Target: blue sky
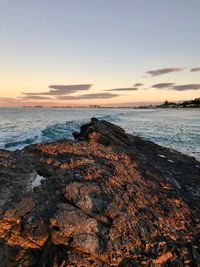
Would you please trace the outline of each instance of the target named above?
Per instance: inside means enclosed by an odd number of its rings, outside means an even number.
[[[161,101],[166,98],[177,100],[198,97],[199,93],[198,89],[194,90],[189,89],[180,92],[171,88],[165,88],[161,91],[151,86],[160,83],[173,83],[179,85],[200,84],[200,72],[190,72],[191,68],[200,67],[200,19],[199,15],[200,5],[200,0],[178,0],[174,1],[148,0],[50,0],[0,0],[0,74],[1,98],[12,98],[23,97],[22,92],[29,93],[48,92],[50,85],[69,85],[92,84],[88,92],[81,92],[81,94],[105,94],[105,90],[131,87],[136,83],[144,83],[143,89],[128,92],[118,91],[117,95],[105,98],[106,103],[116,103],[132,101]],[[153,77],[145,72],[165,68],[179,68],[184,69]],[[70,96],[66,103],[73,101],[86,104],[87,96],[77,100]],[[100,103],[101,99],[90,98],[88,103],[93,102]],[[81,95],[77,90],[72,96]],[[29,97],[26,101],[32,101]]]

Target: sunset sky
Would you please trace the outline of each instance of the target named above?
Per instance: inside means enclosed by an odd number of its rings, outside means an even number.
[[[166,1],[158,0],[0,0],[0,106],[19,106],[36,104],[49,105],[57,105],[114,104],[140,102],[149,102],[176,101],[200,97],[200,0],[170,0]]]

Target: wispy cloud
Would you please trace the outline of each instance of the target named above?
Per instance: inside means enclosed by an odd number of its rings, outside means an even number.
[[[199,72],[200,71],[200,67],[195,67],[197,68],[191,68],[190,71],[193,72]]]
[[[49,86],[50,90],[47,92],[38,92],[28,93],[22,92],[23,95],[32,96],[39,96],[46,95],[53,96],[62,95],[66,95],[71,94],[76,92],[89,90],[92,85],[93,84],[80,84],[76,85],[51,85]]]
[[[15,101],[19,99],[16,98],[12,98],[4,97],[0,97],[0,100],[3,101]]]
[[[57,96],[57,99],[60,100],[75,100],[88,99],[86,100],[93,99],[107,99],[119,96],[117,94],[107,93],[94,93],[92,94],[85,94],[78,96],[70,96],[72,95],[64,96]]]
[[[158,83],[160,84],[155,84],[151,87],[154,88],[160,89],[172,87],[174,84],[175,83]]]
[[[136,83],[135,82],[134,87],[139,87],[145,85],[142,83]]]
[[[158,83],[160,84],[156,84],[152,85],[152,88],[161,89],[165,89],[179,91],[196,90],[200,90],[200,84],[190,84],[176,85],[173,83]]]
[[[20,102],[23,100],[16,98],[12,98],[4,97],[0,97],[0,103],[13,103]]]
[[[30,100],[28,99],[33,100],[55,100],[53,99],[48,97],[35,95],[27,95],[23,97],[18,97],[22,99],[23,102],[23,98],[25,100]]]
[[[59,92],[63,92],[63,94],[70,94],[75,92],[89,90],[91,88],[92,84],[80,84],[76,85],[50,85],[49,88],[53,89],[54,93],[55,91]]]
[[[177,91],[181,91],[192,90],[199,90],[200,88],[200,84],[188,84],[184,85],[179,85],[173,86],[173,89]]]
[[[163,75],[169,73],[181,71],[184,69],[182,68],[175,68],[169,67],[167,68],[162,68],[160,69],[147,71],[146,73],[152,76],[156,76]]]
[[[10,107],[21,106],[22,100],[15,98],[0,97],[0,107]]]
[[[139,89],[135,87],[131,87],[129,88],[122,88],[110,89],[104,90],[107,91],[135,91],[139,90]]]

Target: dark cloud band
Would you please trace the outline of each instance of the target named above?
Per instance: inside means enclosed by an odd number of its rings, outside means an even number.
[[[192,90],[200,90],[200,84],[187,84],[185,85],[179,85],[173,86],[173,89],[177,91],[181,91]]]
[[[29,100],[27,99],[34,100],[55,100],[53,99],[48,97],[35,95],[27,95],[23,97],[18,97],[21,98],[23,100],[24,99]]]
[[[193,72],[200,72],[200,67],[196,68],[191,68],[190,71]]]
[[[163,69],[152,70],[145,72],[148,74],[152,76],[157,76],[165,74],[174,72],[181,71],[184,69],[182,68],[161,68]]]
[[[151,87],[154,88],[160,89],[172,87],[174,84],[175,83],[158,83],[160,84],[155,84]]]
[[[200,84],[190,84],[178,85],[174,85],[174,83],[158,83],[160,84],[155,84],[151,87],[153,88],[160,89],[168,89],[178,91],[196,90],[200,90]]]
[[[80,91],[84,91],[89,90],[92,85],[93,84],[79,84],[77,85],[51,85],[49,86],[50,90],[48,92],[28,93],[23,93],[25,92],[21,93],[28,96],[39,96],[46,95],[53,96],[62,95],[66,95],[74,93]]]
[[[142,83],[136,83],[135,82],[134,87],[139,87],[145,85]]]
[[[85,94],[78,96],[58,96],[57,99],[60,100],[79,100],[84,99],[88,100],[93,99],[107,99],[119,96],[117,94],[107,93],[95,93],[93,94]]]

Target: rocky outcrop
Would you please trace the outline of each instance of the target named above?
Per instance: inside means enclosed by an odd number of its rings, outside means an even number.
[[[92,119],[90,123],[81,127],[80,133],[74,133],[76,141],[63,141],[47,144],[39,144],[29,146],[20,151],[11,152],[0,150],[0,266],[125,266],[200,266],[200,164],[195,159],[126,133],[121,128],[108,122]]]

